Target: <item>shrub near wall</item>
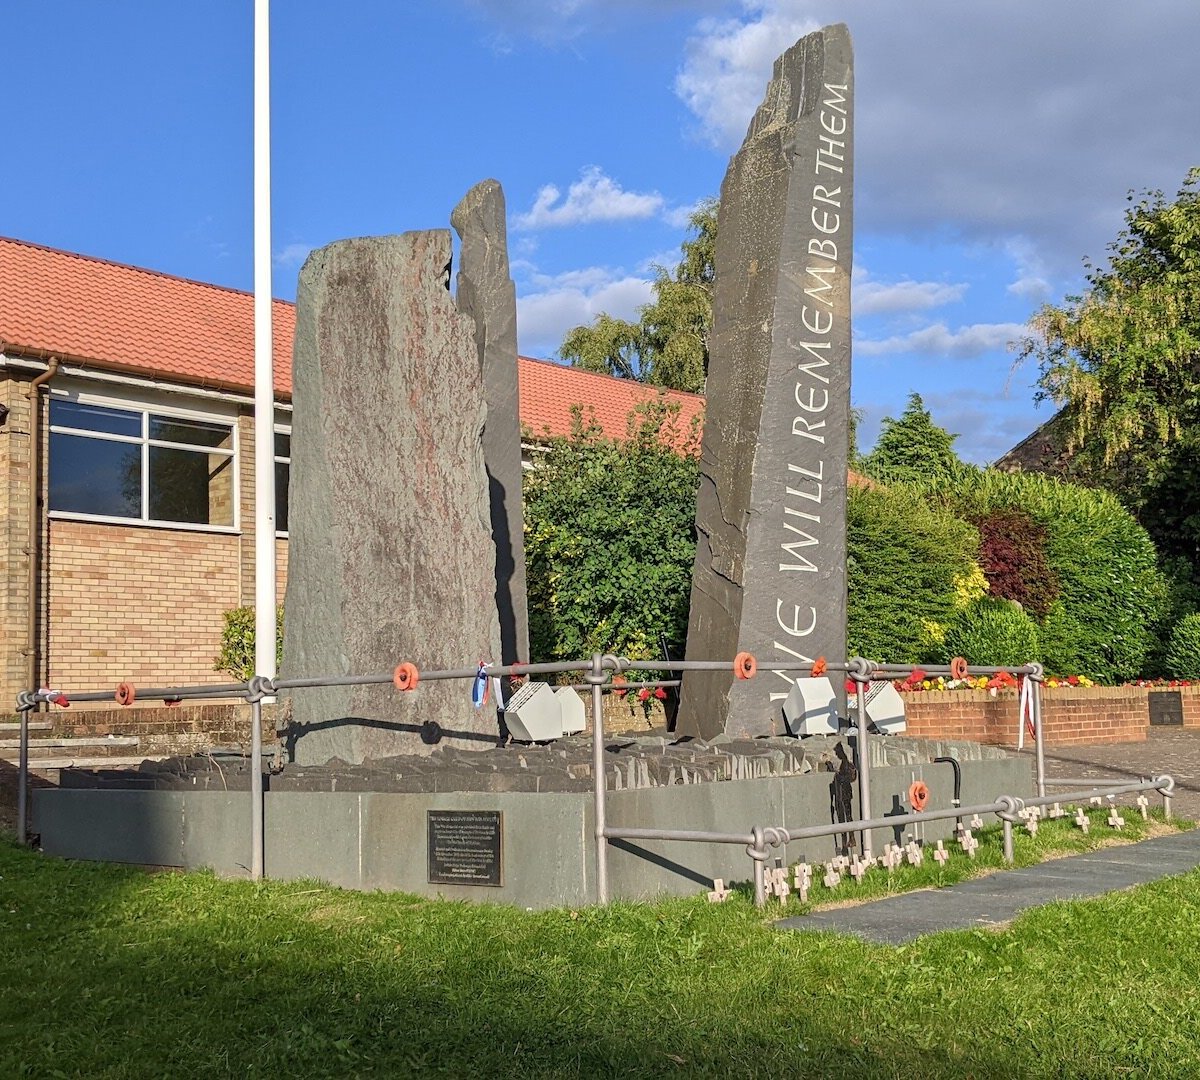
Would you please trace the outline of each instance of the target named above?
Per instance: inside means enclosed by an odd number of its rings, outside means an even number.
[[[1045,530],[1045,555],[1060,590],[1040,626],[1043,661],[1051,672],[1086,674],[1103,682],[1120,683],[1139,677],[1153,651],[1168,602],[1168,586],[1149,535],[1111,494],[1031,474],[1010,474],[988,471],[962,477],[952,488],[931,489],[929,494],[955,513],[976,517],[994,509],[1021,510]]]
[[[850,654],[898,663],[928,662],[931,652],[941,648],[946,628],[964,607],[984,592],[984,581],[972,557],[978,546],[978,533],[969,523],[929,501],[906,485],[848,489],[847,528],[848,644]]]

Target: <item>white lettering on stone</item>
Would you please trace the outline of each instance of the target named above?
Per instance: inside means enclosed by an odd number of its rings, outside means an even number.
[[[811,619],[807,629],[800,629],[800,615],[801,609],[800,605],[793,605],[793,610],[790,627],[781,616],[781,611],[784,603],[782,599],[777,599],[776,614],[777,622],[781,628],[792,637],[805,637],[812,633],[817,623],[817,612],[815,607],[809,607]]]

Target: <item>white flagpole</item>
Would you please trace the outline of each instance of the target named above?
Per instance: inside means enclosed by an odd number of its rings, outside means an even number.
[[[254,13],[254,360],[255,497],[255,674],[273,678],[276,674],[276,569],[275,546],[274,393],[272,323],[269,53],[269,0],[255,0]],[[263,817],[260,708],[254,707],[251,744],[252,825],[251,848],[251,878],[259,880],[263,872]]]

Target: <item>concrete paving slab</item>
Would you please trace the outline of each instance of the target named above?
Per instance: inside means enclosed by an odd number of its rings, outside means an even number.
[[[924,890],[852,906],[779,921],[775,925],[782,929],[846,933],[877,943],[900,944],[934,932],[1002,925],[1024,911],[1049,902],[1092,897],[1181,873],[1200,866],[1200,829],[1051,861],[1019,870],[1004,871],[939,890]]]

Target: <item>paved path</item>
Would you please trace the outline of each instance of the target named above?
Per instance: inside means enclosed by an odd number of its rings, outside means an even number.
[[[1047,778],[1063,777],[1101,779],[1123,776],[1152,776],[1166,773],[1174,776],[1176,787],[1172,808],[1177,816],[1200,821],[1200,728],[1150,727],[1148,739],[1142,742],[1048,748],[1045,753]]]
[[[1091,897],[1191,870],[1200,864],[1200,829],[1045,862],[1033,867],[1000,872],[938,890],[922,890],[861,904],[783,920],[775,925],[790,930],[829,931],[850,934],[876,943],[901,944],[930,933],[948,930],[994,927],[1006,923],[1025,909],[1053,901]]]

